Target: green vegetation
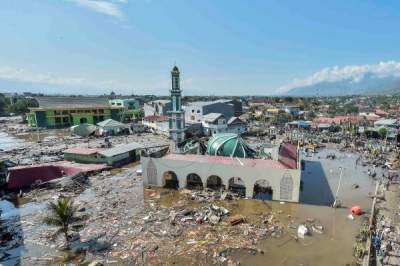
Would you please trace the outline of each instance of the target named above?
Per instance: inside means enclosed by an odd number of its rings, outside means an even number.
[[[11,97],[9,98],[4,96],[4,94],[0,94],[0,115],[4,115],[8,113],[14,113],[12,114],[22,115],[28,112],[30,107],[38,107],[39,105],[37,101],[33,98],[24,97],[20,96],[16,97]]]
[[[78,216],[77,214],[79,206],[74,204],[73,200],[69,198],[65,197],[61,197],[55,202],[49,203],[48,208],[50,212],[49,216],[48,216],[43,220],[46,224],[59,227],[55,234],[55,237],[60,234],[63,234],[65,238],[66,244],[67,249],[69,249],[69,237],[68,233],[71,226],[83,220],[85,218],[82,216]]]
[[[144,110],[142,109],[137,109],[139,110],[135,110],[133,113],[133,117],[136,119],[142,119],[144,116]]]
[[[24,114],[28,112],[29,112],[29,107],[38,107],[39,105],[37,101],[33,98],[20,98],[16,100],[15,103],[11,104],[7,107],[8,112],[16,114]]]
[[[387,134],[387,129],[383,128],[380,128],[378,131],[379,135],[381,139],[385,139]]]
[[[7,103],[6,99],[3,94],[0,94],[0,114],[4,114],[7,107]]]

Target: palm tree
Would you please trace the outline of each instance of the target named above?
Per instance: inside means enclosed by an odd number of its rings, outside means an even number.
[[[44,222],[49,225],[60,227],[55,234],[55,236],[62,233],[64,234],[67,249],[69,249],[69,239],[68,234],[70,225],[72,225],[80,221],[85,217],[82,216],[78,216],[77,213],[79,206],[74,204],[73,199],[66,197],[61,197],[55,202],[51,202],[47,205],[50,212],[49,216],[45,217]]]

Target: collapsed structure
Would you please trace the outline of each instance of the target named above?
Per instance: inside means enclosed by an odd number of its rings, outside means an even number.
[[[226,136],[216,136],[208,141],[207,154],[187,154],[169,153],[161,157],[142,156],[141,161],[143,172],[144,184],[174,188],[207,188],[215,190],[228,190],[236,192],[249,198],[268,199],[293,202],[299,202],[299,196],[301,173],[298,157],[297,147],[291,144],[284,143],[276,147],[278,151],[278,158],[272,159],[260,159],[248,156],[254,154],[247,146],[240,137]]]

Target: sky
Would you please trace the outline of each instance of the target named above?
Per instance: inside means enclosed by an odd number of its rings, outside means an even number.
[[[124,94],[145,94],[168,95],[170,87],[170,71],[175,63],[180,69],[184,95],[269,95],[295,87],[334,78],[339,78],[351,76],[356,80],[360,73],[373,70],[400,75],[400,1],[388,0],[340,0],[330,1],[312,0],[308,1],[264,0],[240,1],[234,0],[25,0],[2,0],[0,4],[0,92],[22,92],[27,91],[58,94],[100,94],[114,92]]]

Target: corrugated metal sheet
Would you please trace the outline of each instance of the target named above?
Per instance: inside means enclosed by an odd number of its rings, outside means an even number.
[[[106,120],[105,120],[96,124],[99,126],[102,127],[112,127],[127,128],[128,126],[118,121],[112,119],[108,119]]]
[[[280,148],[279,151],[279,161],[283,164],[289,168],[294,169],[298,168],[297,167],[298,157],[297,147],[295,145],[288,143],[283,143]]]
[[[70,148],[64,151],[64,153],[74,154],[85,155],[90,155],[95,154],[101,151],[100,149],[88,148],[74,147],[76,148]]]
[[[139,149],[142,149],[143,147],[141,144],[133,142],[130,143],[121,145],[108,149],[104,150],[98,153],[106,157],[111,157],[128,152]]]
[[[184,155],[180,154],[175,154],[171,153],[163,157],[163,159],[170,160],[188,161],[193,162],[204,163],[221,164],[228,165],[249,166],[259,168],[265,168],[263,169],[270,168],[287,169],[291,167],[289,167],[279,161],[273,160],[253,159],[241,158],[239,159],[230,157],[218,156],[199,155],[185,154]]]
[[[30,166],[20,166],[9,168],[9,174],[7,180],[7,187],[10,189],[16,189],[24,187],[29,186],[33,183],[38,181],[45,182],[59,177],[73,175],[79,173],[92,172],[96,171],[100,171],[108,168],[108,166],[104,164],[80,164],[63,161],[59,162],[41,164]]]

